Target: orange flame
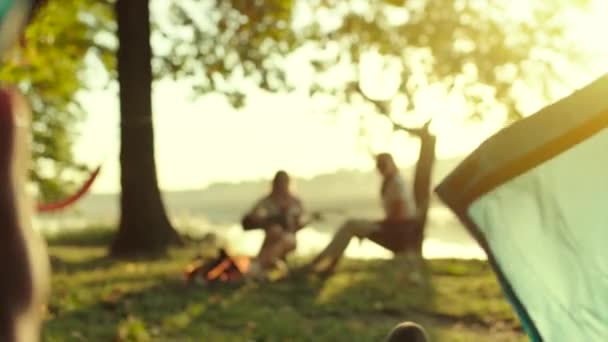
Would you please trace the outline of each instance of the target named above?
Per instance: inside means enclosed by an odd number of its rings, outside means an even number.
[[[199,276],[208,281],[218,281],[223,282],[236,281],[242,279],[244,274],[249,270],[251,262],[250,257],[246,256],[234,256],[232,257],[228,256],[218,262],[213,268],[206,270],[206,264],[199,261],[188,265],[185,272],[186,279],[191,280],[196,277]]]

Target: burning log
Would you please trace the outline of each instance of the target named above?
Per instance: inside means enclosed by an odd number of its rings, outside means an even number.
[[[243,280],[251,265],[251,258],[247,256],[230,256],[225,249],[221,248],[217,257],[207,261],[198,260],[187,266],[185,273],[186,281],[190,283],[194,282],[203,284],[222,283],[237,282]]]

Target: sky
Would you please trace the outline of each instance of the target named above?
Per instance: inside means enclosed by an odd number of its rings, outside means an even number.
[[[250,179],[270,178],[277,169],[284,169],[297,176],[306,177],[339,169],[372,169],[373,161],[358,134],[358,118],[350,113],[322,113],[315,111],[311,102],[303,96],[293,95],[252,94],[249,103],[242,111],[233,110],[220,95],[208,96],[191,102],[184,86],[173,82],[162,82],[155,86],[153,106],[154,112],[156,157],[160,187],[165,190],[177,190],[201,188],[214,181],[236,181]],[[88,116],[81,128],[81,136],[76,140],[75,157],[91,166],[103,163],[103,169],[93,188],[93,192],[114,192],[118,190],[119,119],[117,98],[111,91],[98,91],[82,95],[82,99],[89,111]],[[402,165],[412,164],[417,156],[417,141],[401,134],[376,137],[371,148],[377,152],[383,150],[393,152]],[[483,136],[483,131],[476,127],[464,128],[454,131],[449,139],[442,139],[438,148],[439,157],[450,157],[465,153],[476,145]],[[456,146],[452,143],[454,138],[460,141]]]
[[[341,169],[370,169],[374,166],[368,150],[376,152],[387,151],[394,154],[399,164],[403,166],[413,163],[417,156],[418,141],[403,134],[390,134],[384,121],[369,125],[373,129],[367,146],[359,137],[358,108],[346,108],[340,113],[328,113],[321,111],[311,99],[303,93],[283,94],[270,94],[259,91],[251,93],[247,104],[242,110],[233,110],[220,95],[213,94],[192,100],[188,83],[163,80],[154,84],[153,99],[156,157],[160,188],[164,190],[200,189],[213,182],[268,178],[278,169],[284,169],[297,176],[308,177]],[[118,192],[119,188],[119,120],[118,101],[115,89],[98,89],[79,94],[79,98],[88,114],[80,128],[81,134],[75,143],[75,158],[91,166],[103,165],[102,171],[91,192],[98,193]],[[465,155],[491,134],[501,128],[501,121],[464,124],[460,121],[437,119],[432,128],[438,135],[438,158],[452,158]],[[573,33],[589,39],[589,49],[600,49],[602,53],[607,52],[601,32],[608,32],[608,24],[599,14],[583,22],[573,22]],[[454,107],[452,102],[437,103],[437,93],[431,88],[419,95],[418,104],[429,112],[441,112]],[[578,81],[579,87],[608,70],[606,60],[599,62],[593,73]],[[375,78],[376,85],[381,88],[394,81],[389,74]],[[599,13],[608,13],[608,6],[596,0]],[[295,68],[296,77],[307,77],[306,69]],[[527,111],[531,113],[540,107],[542,103],[530,103]],[[376,76],[378,72],[371,63],[367,71]]]

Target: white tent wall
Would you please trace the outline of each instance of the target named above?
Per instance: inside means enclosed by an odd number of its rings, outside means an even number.
[[[469,208],[469,215],[482,232],[497,262],[545,341],[606,341],[608,334],[608,129],[604,130],[556,157],[505,183],[475,201]]]
[[[439,197],[461,220],[485,251],[508,298],[512,303],[532,341],[608,341],[608,247],[604,247],[608,240],[608,74],[569,96],[507,127],[487,140],[442,181],[436,190]]]

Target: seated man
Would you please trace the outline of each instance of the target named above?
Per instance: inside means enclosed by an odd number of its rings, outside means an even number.
[[[430,173],[432,162],[434,158],[434,137],[429,134],[428,123],[421,129],[409,129],[410,133],[418,135],[421,139],[421,153],[416,172],[416,192],[409,191],[391,155],[387,153],[379,154],[376,159],[376,167],[383,179],[380,193],[385,215],[382,220],[353,219],[347,220],[337,232],[329,244],[311,263],[308,268],[314,272],[328,274],[333,272],[350,241],[354,237],[367,238],[397,254],[407,252],[408,259],[417,258],[421,251],[421,245],[423,238],[423,229],[425,221],[430,187]],[[419,202],[414,200],[414,192],[416,193]]]
[[[306,225],[302,220],[304,212],[300,199],[291,192],[290,187],[288,174],[284,171],[278,171],[274,177],[270,194],[259,200],[256,204],[245,216],[242,221],[243,228],[246,230],[261,228],[265,230],[265,238],[257,257],[253,262],[251,266],[251,272],[254,273],[266,270],[275,266],[279,260],[284,259],[289,252],[295,250],[296,246],[295,233],[304,226]]]

